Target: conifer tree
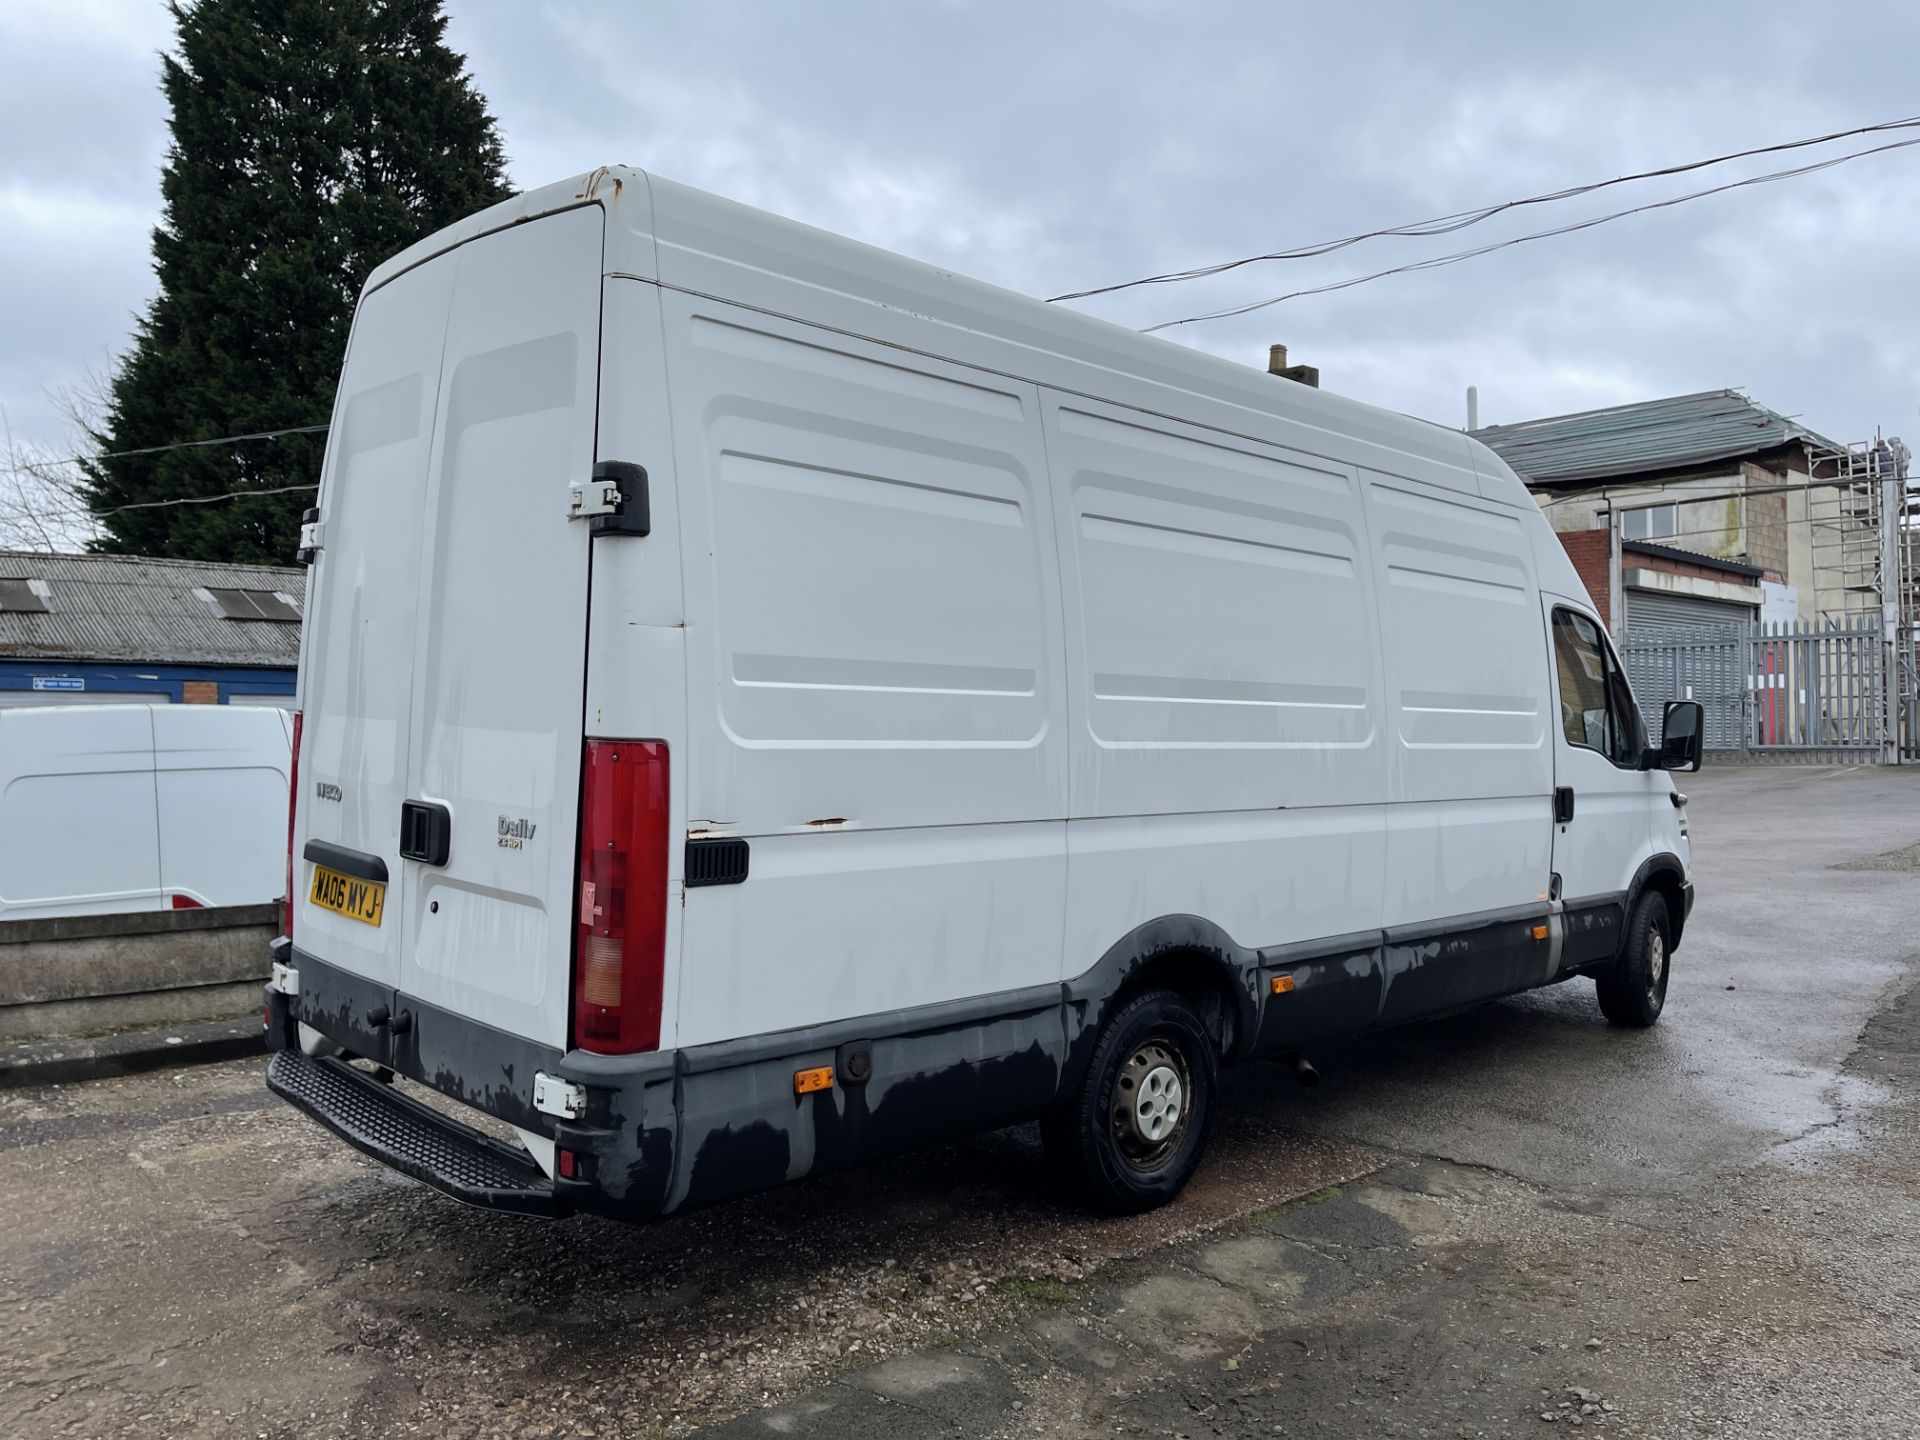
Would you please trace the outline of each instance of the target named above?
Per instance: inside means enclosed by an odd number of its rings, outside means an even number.
[[[172,138],[163,173],[163,215],[152,241],[159,287],[113,377],[110,406],[96,437],[104,453],[328,422],[358,290],[374,266],[434,230],[506,196],[504,154],[497,130],[459,55],[445,45],[441,0],[172,0],[177,46],[161,58]],[[241,562],[290,564],[309,491],[188,505],[123,509],[148,502],[313,484],[319,479],[323,433],[98,461],[87,467],[86,500],[103,527],[98,550]]]

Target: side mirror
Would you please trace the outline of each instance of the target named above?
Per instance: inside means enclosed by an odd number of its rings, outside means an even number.
[[[1702,761],[1704,734],[1704,713],[1702,705],[1695,701],[1668,701],[1664,707],[1663,728],[1659,752],[1658,767],[1668,771],[1690,772],[1699,771]]]

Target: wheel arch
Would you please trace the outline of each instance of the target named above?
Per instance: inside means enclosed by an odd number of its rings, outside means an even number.
[[[1217,923],[1193,915],[1168,915],[1142,923],[1113,944],[1091,968],[1064,983],[1068,1052],[1061,1093],[1070,1093],[1079,1085],[1098,1035],[1108,1016],[1128,999],[1146,989],[1165,988],[1191,1000],[1207,1019],[1217,1038],[1223,1063],[1246,1057],[1259,1031],[1258,953],[1236,944]]]
[[[1650,889],[1661,894],[1668,904],[1671,948],[1678,948],[1687,919],[1685,897],[1687,880],[1685,867],[1678,857],[1663,851],[1651,856],[1641,865],[1628,889],[1626,900],[1626,920],[1629,924],[1641,897]]]

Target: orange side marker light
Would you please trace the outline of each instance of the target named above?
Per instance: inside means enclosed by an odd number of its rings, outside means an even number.
[[[1542,941],[1547,939],[1550,933],[1548,925],[1544,924],[1537,924],[1532,929],[1532,937],[1537,941]]]
[[[1271,985],[1271,992],[1276,995],[1290,993],[1295,989],[1295,981],[1292,975],[1277,975],[1272,978]]]
[[[820,1066],[796,1071],[794,1075],[794,1091],[798,1096],[832,1088],[834,1080],[833,1066]]]

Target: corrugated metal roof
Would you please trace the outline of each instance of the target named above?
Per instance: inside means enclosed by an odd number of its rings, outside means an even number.
[[[1801,439],[1827,450],[1843,452],[1844,448],[1793,420],[1756,404],[1736,390],[1726,389],[1489,427],[1472,431],[1527,481],[1542,484],[1601,480],[1672,470],[1743,457]]]
[[[0,657],[130,661],[154,664],[217,664],[290,667],[297,663],[301,626],[292,623],[224,618],[195,589],[225,588],[285,593],[304,611],[305,570],[130,557],[0,551],[0,576],[45,582],[47,613],[0,612]]]
[[[1710,555],[1655,541],[1623,540],[1621,547],[1623,553],[1648,557],[1669,558],[1700,567],[1717,570],[1750,578],[1761,578],[1766,572],[1760,567],[1747,563]]]

